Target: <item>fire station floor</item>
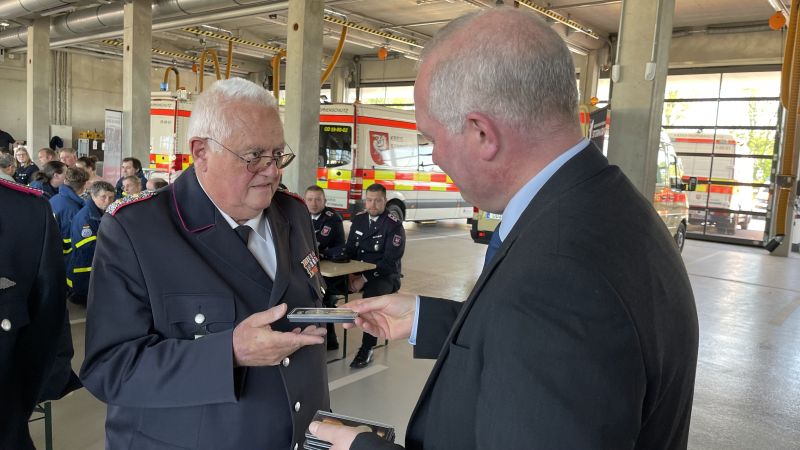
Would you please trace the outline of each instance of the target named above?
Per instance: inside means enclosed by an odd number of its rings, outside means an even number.
[[[800,278],[800,257],[795,254],[788,258],[771,257],[762,249],[688,240],[683,255],[694,289],[700,324],[700,346],[689,449],[797,449],[800,442]],[[391,424],[396,427],[398,439],[402,443],[408,418],[433,362],[413,359],[408,342],[394,342],[375,351],[375,360],[371,366],[358,370],[349,369],[349,364],[360,342],[360,332],[350,332],[347,358],[328,364],[332,407],[337,412]],[[464,221],[444,221],[433,224],[406,224],[408,239],[403,265],[403,291],[465,300],[481,269],[485,246],[472,243]],[[104,448],[105,406],[82,389],[53,404],[54,448],[61,450],[99,450]],[[84,356],[85,310],[70,304],[75,355],[73,366],[77,372]],[[37,448],[44,449],[44,427],[41,420],[30,424]],[[330,351],[329,358],[341,357],[341,351]]]

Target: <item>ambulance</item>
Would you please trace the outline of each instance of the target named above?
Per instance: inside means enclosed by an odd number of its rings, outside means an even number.
[[[173,175],[188,168],[192,164],[191,153],[187,139],[188,125],[193,103],[191,93],[186,90],[179,90],[175,92],[151,92],[150,121],[150,150],[148,170],[148,178],[154,174],[168,180],[174,179]]]
[[[472,215],[472,205],[465,201],[453,181],[432,160],[433,145],[417,131],[413,112],[381,106],[362,104],[322,104],[320,117],[317,185],[324,189],[328,206],[337,210],[346,218],[364,209],[365,190],[374,183],[381,183],[387,189],[387,209],[403,220],[416,221],[428,221],[446,219],[469,219]]]
[[[746,146],[738,144],[734,136],[723,133],[705,132],[701,130],[696,132],[671,132],[670,136],[676,152],[682,160],[684,168],[683,183],[696,185],[695,190],[689,195],[690,217],[690,224],[712,226],[722,234],[733,235],[738,227],[744,231],[748,228],[751,217],[747,212],[753,209],[754,192],[752,186],[739,186],[737,182],[753,182],[753,162],[751,158],[738,158],[737,154],[750,154]]]

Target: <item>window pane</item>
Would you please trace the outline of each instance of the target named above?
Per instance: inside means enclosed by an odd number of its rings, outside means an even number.
[[[719,90],[720,78],[720,74],[676,75],[671,75],[667,77],[665,92],[665,98],[680,98],[684,99],[703,98],[717,98]]]
[[[720,102],[720,108],[718,121],[718,126],[777,126],[779,101],[752,101],[730,101]]]
[[[780,94],[780,80],[781,76],[780,72],[750,72],[746,73],[723,73],[720,97],[724,98],[737,97],[778,97]]]
[[[662,120],[663,125],[668,126],[679,126],[713,128],[716,124],[717,111],[718,105],[718,101],[701,101],[699,102],[665,102]]]

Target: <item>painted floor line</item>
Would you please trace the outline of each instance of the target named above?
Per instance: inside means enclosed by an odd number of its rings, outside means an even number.
[[[371,367],[361,369],[356,372],[333,381],[329,382],[329,390],[333,391],[339,388],[343,387],[388,369],[388,366],[376,364]]]

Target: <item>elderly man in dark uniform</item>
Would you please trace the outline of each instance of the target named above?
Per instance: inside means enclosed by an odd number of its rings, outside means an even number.
[[[325,328],[296,328],[283,317],[293,307],[321,307],[323,293],[312,226],[302,199],[277,190],[282,170],[294,157],[285,142],[275,99],[261,87],[240,78],[219,81],[197,98],[187,132],[194,164],[165,191],[147,191],[112,204],[100,224],[88,295],[86,357],[80,374],[89,392],[108,404],[105,447],[145,449],[295,449],[302,445],[305,430],[316,411],[330,409],[324,344]]]
[[[394,214],[386,210],[386,191],[383,185],[375,183],[366,188],[365,204],[366,209],[353,218],[347,242],[347,250],[349,258],[376,264],[376,269],[350,275],[350,291],[355,292],[363,291],[363,298],[379,296],[395,292],[400,289],[401,259],[404,253],[405,235],[403,224]],[[354,368],[364,368],[372,362],[373,348],[377,342],[377,338],[367,333],[363,333],[362,344],[350,366]]]
[[[27,422],[37,401],[42,398],[46,384],[53,370],[59,339],[62,334],[66,316],[64,274],[61,237],[49,203],[42,197],[42,191],[0,179],[0,240],[3,244],[3,250],[0,254],[0,398],[2,402],[0,409],[0,449],[26,450],[35,448],[29,435]],[[63,343],[71,350],[72,341]]]
[[[313,223],[320,259],[338,260],[346,257],[344,228],[342,219],[334,210],[326,206],[326,199],[324,191],[320,186],[312,185],[307,188],[304,194],[304,199]],[[338,279],[346,280],[346,277],[329,278],[325,277],[325,281],[328,289],[325,294],[323,301],[326,307],[336,307],[334,292],[344,290],[346,286],[339,288],[338,284],[346,284]],[[339,346],[333,323],[326,324],[327,332],[327,350],[336,350]]]

